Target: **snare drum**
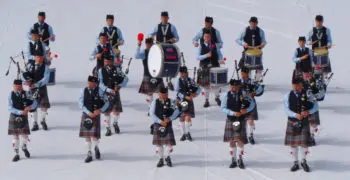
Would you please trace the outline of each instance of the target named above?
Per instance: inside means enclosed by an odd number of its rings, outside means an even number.
[[[176,77],[178,73],[180,65],[181,65],[180,57],[180,53],[177,46],[174,44],[167,44],[163,43],[165,44],[155,44],[150,48],[148,56],[148,68],[150,73],[152,77],[156,78],[167,77]]]
[[[262,67],[262,51],[259,49],[253,48],[251,49],[247,49],[249,50],[245,51],[245,56],[244,63],[245,67],[249,68],[250,69],[257,69]]]
[[[315,49],[313,54],[314,54],[313,58],[314,66],[320,66],[321,68],[328,67],[329,65],[329,61],[328,50],[325,48],[317,48]]]
[[[213,86],[220,86],[227,85],[227,81],[228,77],[227,78],[228,70],[229,69],[222,67],[215,67],[210,69],[210,85]]]
[[[55,80],[56,68],[49,68],[49,71],[50,73],[48,85],[55,85]]]

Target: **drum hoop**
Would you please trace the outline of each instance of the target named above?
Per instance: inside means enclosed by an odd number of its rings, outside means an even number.
[[[245,51],[245,55],[250,56],[262,56],[263,52],[261,50],[255,49],[247,49],[249,50]]]
[[[328,56],[328,50],[326,49],[318,48],[320,49],[315,49],[314,51],[314,55],[317,56]]]

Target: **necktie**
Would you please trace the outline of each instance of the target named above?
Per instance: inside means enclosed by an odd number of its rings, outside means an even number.
[[[108,29],[110,33],[112,31],[112,27],[110,27]]]

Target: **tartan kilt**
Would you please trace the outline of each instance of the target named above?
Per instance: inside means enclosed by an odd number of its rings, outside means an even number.
[[[258,116],[257,105],[255,100],[254,98],[255,106],[252,112],[248,113],[245,117],[245,120],[255,120],[255,121],[259,119]]]
[[[303,72],[297,69],[294,69],[293,71],[292,80],[298,78],[299,78],[303,79]]]
[[[245,117],[241,117],[243,118],[240,118],[241,127],[240,132],[234,132],[232,123],[233,123],[228,117],[226,120],[224,133],[224,137],[223,141],[225,142],[229,142],[232,143],[240,141],[245,144],[249,143],[248,142],[248,140],[246,132],[246,124]]]
[[[144,74],[143,80],[139,89],[139,93],[142,94],[148,95],[151,94],[155,93],[159,88],[159,87],[164,86],[163,79],[161,78],[154,78],[158,81],[156,83],[152,83],[151,81],[152,77],[145,75]]]
[[[40,87],[39,90],[38,106],[38,107],[45,108],[50,108],[50,104],[48,95],[47,86],[42,86],[44,87]],[[34,91],[32,90],[30,90],[33,95]]]
[[[158,128],[162,125],[155,123],[153,127],[154,128],[153,135],[153,139],[152,144],[157,146],[166,145],[170,145],[175,146],[176,144],[176,142],[173,129],[172,127],[172,123],[170,122],[168,125],[167,129],[168,133],[165,137],[161,137],[159,131],[158,133]]]
[[[330,73],[332,72],[331,63],[331,62],[329,58],[329,64],[326,66],[321,68],[323,72]]]
[[[316,112],[310,115],[309,116],[309,124],[312,125],[320,125],[320,122],[319,111],[316,111]]]
[[[28,116],[24,116],[25,125],[24,128],[20,129],[19,128],[15,128],[15,126],[14,121],[16,117],[13,113],[11,113],[9,118],[8,135],[20,135],[24,134],[26,135],[30,135],[30,131],[28,119]]]
[[[91,120],[93,120],[93,126],[90,130],[86,129],[83,125],[85,118],[89,117],[87,115],[83,113],[81,117],[80,129],[79,136],[79,137],[84,138],[94,137],[95,138],[100,139],[101,135],[101,130],[100,115]]]
[[[188,110],[184,112],[181,112],[180,118],[180,122],[184,122],[185,120],[185,116],[190,116],[191,118],[195,118],[195,111],[194,104],[193,100],[191,101],[190,101],[188,106]]]
[[[112,101],[109,97],[109,103],[110,103],[109,107],[106,111],[106,112],[110,112],[114,111],[119,112],[123,112],[123,111],[120,95],[120,91],[116,91],[115,95],[108,95],[110,96],[114,96],[114,100]]]
[[[200,86],[205,87],[209,86],[210,84],[210,68],[208,67],[202,67],[198,69],[197,76],[197,82]]]
[[[285,138],[285,145],[288,146],[294,147],[299,146],[308,147],[312,145],[312,141],[310,133],[309,123],[305,122],[303,122],[303,125],[301,133],[294,132],[293,123],[290,119],[288,119],[287,124],[287,126]]]

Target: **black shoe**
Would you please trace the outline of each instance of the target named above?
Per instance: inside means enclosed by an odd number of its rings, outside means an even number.
[[[159,167],[163,167],[164,165],[164,161],[162,157],[157,164],[158,169]]]
[[[42,123],[41,124],[43,128],[43,130],[46,130],[44,131],[48,130],[48,128],[45,120],[40,122]]]
[[[236,168],[237,167],[237,163],[235,158],[233,157],[232,156],[232,161],[229,167],[230,168]]]
[[[38,131],[39,129],[39,127],[37,123],[35,121],[31,130],[32,131]]]
[[[20,156],[17,154],[13,157],[12,161],[15,162],[16,162],[20,160]]]
[[[293,172],[297,171],[297,169],[298,171],[300,167],[299,166],[298,161],[295,161],[293,166],[292,166],[290,170]]]
[[[180,137],[180,141],[185,141],[186,139],[186,134],[183,134],[181,138]]]
[[[99,148],[98,148],[96,145],[94,149],[95,151],[95,157],[96,159],[100,159],[100,157],[101,157]]]
[[[168,156],[165,160],[168,167],[172,167],[172,164],[170,156]]]
[[[118,123],[114,123],[113,125],[115,130],[115,133],[118,134],[120,133],[120,129],[118,125]]]
[[[253,134],[251,134],[248,139],[249,139],[249,141],[253,146],[255,144],[255,140],[254,139]]]
[[[216,102],[218,106],[221,106],[221,101],[218,95],[215,99]]]
[[[301,165],[304,171],[306,172],[310,172],[310,169],[305,159],[303,161],[302,159]]]
[[[111,136],[112,135],[111,130],[108,126],[107,129],[106,127],[107,131],[105,135],[106,136]]]
[[[151,124],[150,129],[150,134],[153,135],[154,133],[154,124]]]
[[[25,157],[30,158],[30,154],[25,144],[22,146],[22,151],[24,152],[25,156]]]
[[[91,151],[89,151],[87,156],[85,160],[85,163],[89,163],[93,160],[92,159]]]
[[[237,162],[240,169],[245,169],[245,165],[244,165],[242,157],[240,157]]]
[[[189,141],[193,141],[193,140],[190,133],[188,133],[186,137],[187,140]]]
[[[210,106],[209,101],[207,98],[203,106],[205,108],[206,108]]]

